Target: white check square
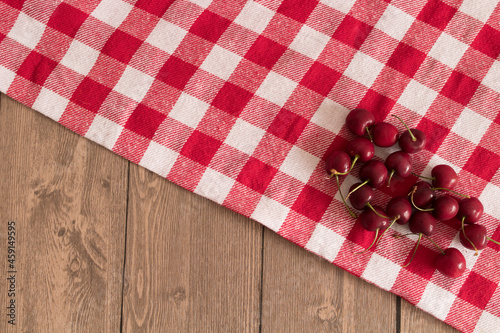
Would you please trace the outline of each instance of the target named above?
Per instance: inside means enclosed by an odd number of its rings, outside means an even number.
[[[96,50],[76,40],[73,40],[69,48],[64,56],[61,61],[61,64],[71,69],[84,76],[88,74],[94,65],[97,60],[99,56],[99,52]]]
[[[105,147],[111,151],[124,128],[120,125],[97,114],[94,119],[85,136],[87,138]]]
[[[315,229],[310,238],[305,248],[310,251],[319,255],[331,262],[333,262],[338,254],[342,246],[345,239],[341,236],[330,229],[320,224],[318,224]]]
[[[474,144],[478,144],[490,126],[492,121],[476,113],[468,108],[464,108],[464,109],[455,123],[452,129],[452,131],[474,143]]]
[[[390,4],[389,4],[381,17],[377,22],[376,26],[374,27],[378,29],[397,40],[401,41],[413,23],[415,18],[398,8]]]
[[[235,181],[235,180],[220,173],[212,169],[207,168],[204,173],[194,192],[211,200],[219,204],[222,204],[229,193]]]
[[[499,93],[500,93],[500,61],[497,60],[493,62],[493,63],[483,80],[482,83],[483,84],[488,87]]]
[[[473,332],[476,333],[484,333],[493,332],[498,328],[500,328],[500,318],[494,315],[493,315],[486,311],[483,311],[475,327]]]
[[[32,107],[54,120],[58,121],[64,112],[69,102],[69,100],[59,95],[44,87],[43,87],[40,92]]]
[[[167,177],[177,158],[179,154],[176,152],[158,143],[151,141],[139,164],[141,166],[165,178]]]
[[[280,106],[284,105],[298,84],[290,79],[271,71],[264,80],[256,92],[256,96],[257,95],[267,100]]]
[[[173,24],[162,19],[160,19],[156,26],[147,38],[146,41],[152,45],[170,54],[173,54],[187,33],[187,31]]]
[[[31,17],[21,12],[18,16],[16,21],[14,25],[7,35],[9,37],[21,44],[31,49],[34,49],[40,40],[44,32],[46,26],[42,23]]]
[[[271,10],[265,7],[260,4],[253,1],[248,1],[243,8],[236,18],[234,22],[246,28],[259,34],[262,33],[273,17],[275,13]]]
[[[343,13],[347,14],[350,10],[356,1],[357,0],[321,0],[320,2]]]
[[[99,4],[94,10],[91,15],[96,18],[109,25],[117,29],[120,25],[126,18],[134,6],[120,0],[101,0]]]
[[[429,281],[425,289],[423,294],[419,302],[416,306],[427,312],[432,313],[436,317],[441,320],[445,320],[448,313],[456,297],[455,295],[444,289],[436,285]]]
[[[425,115],[428,109],[438,95],[438,93],[422,84],[412,79],[406,87],[399,99],[398,103],[407,108],[421,115]]]
[[[2,78],[0,81],[0,91],[4,93],[6,93],[15,78],[16,74],[12,71],[0,65],[0,77]]]
[[[212,2],[212,0],[187,0],[190,2],[196,4],[201,7],[203,8],[207,8]]]
[[[483,0],[479,1],[475,0],[463,0],[459,10],[460,11],[467,14],[472,17],[477,19],[482,22],[486,23],[498,4],[498,0]]]
[[[498,200],[500,197],[500,188],[496,186],[491,183],[488,183],[481,194],[479,198],[484,207],[484,210],[487,214],[492,216],[497,219],[500,219],[500,207],[498,204]]]
[[[289,208],[270,198],[263,195],[260,200],[255,209],[250,217],[255,220],[259,222],[273,231],[278,232],[281,226],[285,220],[290,210]]]
[[[345,119],[349,111],[347,108],[339,104],[328,98],[325,98],[311,119],[311,122],[336,134],[338,134],[345,122],[339,120]]]
[[[251,156],[255,149],[264,135],[265,131],[245,121],[240,118],[238,118],[232,128],[225,140],[225,143]]]
[[[351,61],[344,73],[346,76],[362,84],[367,87],[370,87],[374,82],[379,74],[383,70],[384,65],[371,57],[361,52],[357,52]]]
[[[154,78],[130,66],[127,66],[122,75],[120,79],[114,88],[114,90],[128,97],[137,102],[140,102],[144,97],[148,91],[154,81]]]
[[[299,180],[304,183],[308,183],[307,182],[314,171],[320,160],[319,158],[307,152],[296,146],[293,146],[283,162],[280,167],[280,171],[281,171]]]
[[[202,119],[208,109],[210,105],[192,96],[185,93],[182,93],[173,108],[169,113],[168,116],[192,128],[196,128],[199,123]]]
[[[294,50],[298,52],[307,56],[312,59],[317,59],[327,44],[330,39],[330,37],[315,30],[311,28],[304,24],[292,42],[289,47]]]
[[[200,68],[225,80],[229,79],[230,75],[231,75],[238,64],[241,61],[242,57],[217,45],[215,45],[209,54],[201,65]]]
[[[399,273],[401,266],[381,256],[376,253],[373,253],[361,277],[377,285],[385,290],[391,290],[391,289],[395,282]]]
[[[457,40],[448,34],[443,32],[433,45],[429,53],[430,56],[438,60],[451,68],[455,68],[464,54],[469,46]]]

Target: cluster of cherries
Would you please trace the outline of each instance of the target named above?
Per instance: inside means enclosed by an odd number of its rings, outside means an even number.
[[[366,230],[376,233],[371,245],[361,253],[367,251],[378,242],[386,231],[395,223],[402,225],[409,224],[410,234],[395,237],[402,237],[412,234],[419,235],[411,258],[405,266],[409,265],[414,257],[422,237],[429,239],[439,250],[441,254],[434,263],[435,268],[446,276],[454,278],[462,275],[466,268],[465,256],[457,249],[452,247],[443,250],[429,237],[436,233],[437,220],[445,221],[457,217],[461,222],[460,240],[463,246],[476,251],[475,255],[487,246],[488,240],[500,244],[488,237],[484,226],[477,224],[483,213],[483,206],[479,200],[453,191],[458,182],[458,175],[449,165],[436,165],[431,172],[431,178],[413,174],[410,154],[417,153],[425,147],[426,135],[418,129],[411,129],[397,116],[393,115],[404,124],[406,130],[400,136],[396,127],[388,122],[375,122],[374,116],[367,110],[358,108],[351,111],[346,118],[346,125],[351,132],[358,136],[348,144],[345,151],[334,151],[326,158],[326,169],[330,178],[335,176],[341,197],[350,215],[358,220]],[[419,181],[414,184],[408,196],[393,197],[388,203],[385,210],[371,204],[374,197],[374,190],[390,183],[394,175],[405,179],[412,174],[432,182]],[[360,182],[352,185],[346,198],[340,191],[339,177],[349,174],[357,161],[364,162],[359,171]],[[387,157],[384,163],[374,159],[374,145],[381,147],[392,147],[398,141],[401,151],[394,152]],[[354,208],[362,211],[358,217],[347,205],[347,198]],[[459,201],[451,195],[462,197]],[[447,193],[438,197],[437,192]]]

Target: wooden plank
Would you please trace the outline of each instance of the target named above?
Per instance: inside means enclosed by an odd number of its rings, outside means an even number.
[[[138,166],[131,165],[126,252],[124,300],[123,307],[123,332],[255,332],[259,330],[262,232],[262,226],[217,204],[185,190]]]
[[[396,296],[367,283],[309,252],[282,238],[268,229],[264,233],[264,250],[262,312],[262,332],[396,332]]]
[[[426,333],[430,332],[437,333],[458,333],[459,331],[441,321],[429,314],[417,308],[413,305],[403,299],[401,302],[401,333]]]
[[[0,324],[0,332],[20,331],[25,332],[115,332],[119,330],[126,207],[127,161],[64,128],[59,124],[7,97],[2,94],[0,113],[0,218],[2,222],[0,234],[0,258],[4,272],[0,281],[0,301],[3,309],[8,301],[5,278],[7,243],[6,237],[7,221],[16,221],[16,327],[9,325],[4,315]]]

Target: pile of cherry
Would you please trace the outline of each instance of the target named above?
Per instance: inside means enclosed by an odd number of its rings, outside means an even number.
[[[346,124],[349,130],[358,137],[348,143],[345,151],[334,151],[326,158],[326,169],[330,178],[335,176],[340,195],[350,215],[358,220],[366,230],[376,233],[371,245],[359,254],[367,251],[380,241],[385,232],[395,223],[402,225],[409,224],[410,234],[419,235],[411,257],[405,267],[409,265],[414,257],[422,237],[429,239],[439,250],[441,254],[434,263],[434,267],[446,276],[454,278],[462,275],[466,268],[465,256],[457,249],[452,247],[443,250],[429,237],[435,234],[438,220],[445,221],[457,217],[461,222],[460,241],[463,246],[476,251],[475,255],[487,246],[488,240],[500,244],[487,236],[487,230],[483,225],[477,224],[483,213],[483,206],[478,199],[453,191],[458,182],[458,176],[449,165],[436,165],[431,172],[431,177],[416,176],[430,180],[431,184],[425,181],[416,182],[407,197],[396,197],[390,200],[385,209],[371,204],[374,197],[374,189],[389,185],[394,175],[403,178],[410,176],[412,168],[410,154],[417,153],[425,147],[426,135],[418,129],[411,129],[397,116],[393,115],[404,124],[406,130],[400,136],[396,127],[388,122],[375,122],[374,116],[368,111],[360,108],[351,111],[346,118]],[[339,177],[349,174],[357,161],[364,162],[359,171],[360,182],[352,185],[346,198],[340,191]],[[402,150],[389,154],[384,163],[374,159],[374,145],[381,147],[392,147],[397,141]],[[362,211],[358,217],[346,204],[347,198],[354,208]],[[458,201],[455,197],[461,197]]]

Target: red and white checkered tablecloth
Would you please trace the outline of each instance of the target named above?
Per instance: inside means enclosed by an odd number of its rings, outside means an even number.
[[[42,113],[79,134],[189,190],[262,223],[284,237],[356,275],[398,295],[463,332],[498,332],[500,325],[500,247],[490,242],[477,258],[458,241],[459,224],[456,219],[440,223],[435,240],[441,247],[456,246],[466,255],[467,272],[458,279],[447,278],[431,267],[438,253],[430,242],[424,240],[413,263],[404,269],[417,237],[402,238],[384,237],[375,250],[359,255],[353,255],[370,244],[374,234],[365,231],[347,215],[333,181],[325,180],[324,159],[327,153],[344,147],[354,136],[343,126],[348,110],[361,106],[403,130],[403,126],[388,114],[396,114],[428,135],[428,146],[413,158],[415,172],[428,174],[434,164],[449,163],[460,175],[458,190],[480,198],[486,210],[481,223],[487,227],[489,237],[500,240],[500,168],[500,6],[496,0],[261,0],[99,0],[82,1],[0,0],[0,91]],[[404,193],[416,179],[394,181],[391,187],[377,192],[376,204],[385,205],[391,196]],[[341,185],[345,191],[356,181],[357,169]],[[383,159],[394,149],[376,149],[376,155]],[[393,233],[407,233],[407,227],[395,225]]]

